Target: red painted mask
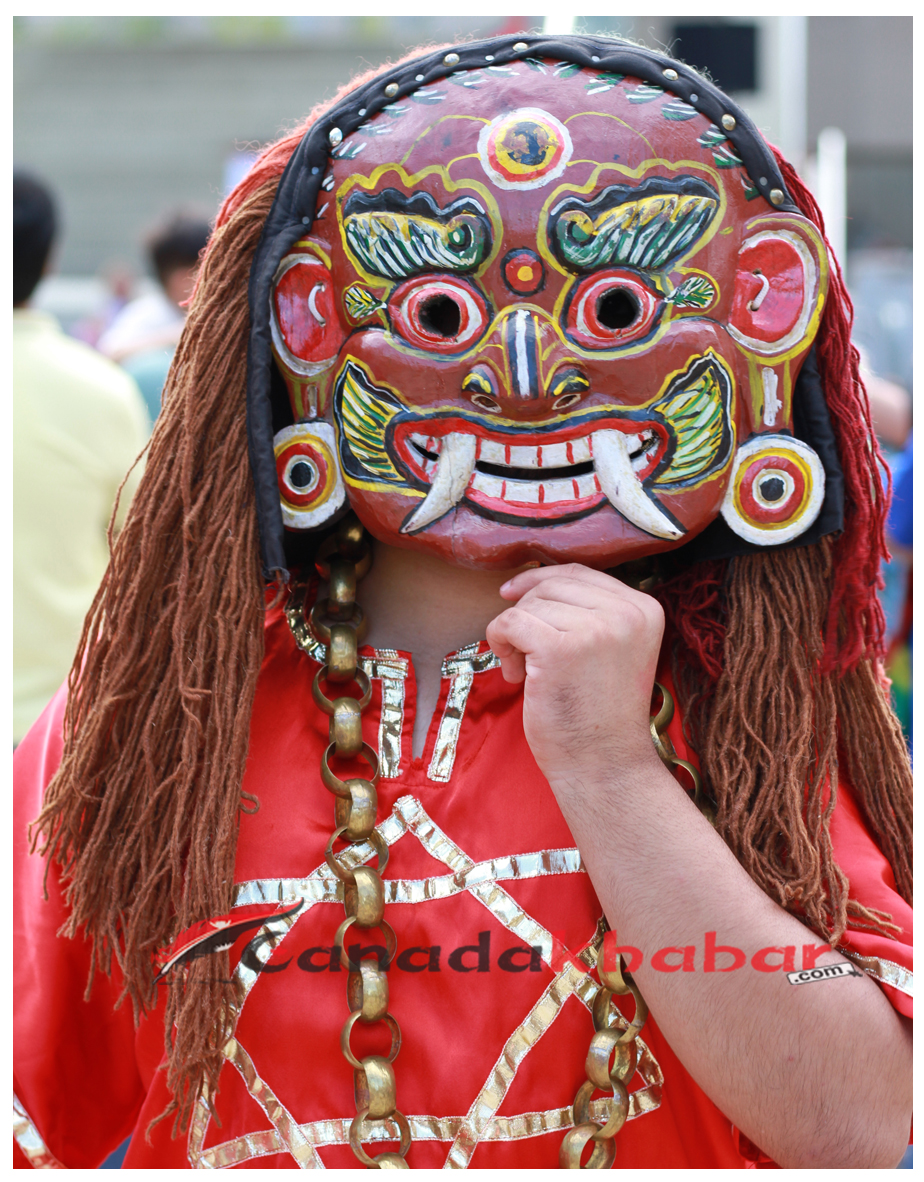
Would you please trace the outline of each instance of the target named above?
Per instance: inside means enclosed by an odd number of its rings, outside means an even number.
[[[722,130],[671,93],[633,79],[542,60],[451,75],[389,106],[335,149],[310,237],[298,242],[278,269],[272,302],[275,354],[289,388],[296,425],[276,437],[285,524],[310,529],[334,513],[346,496],[372,535],[394,545],[430,549],[448,561],[469,567],[508,568],[532,559],[582,562],[600,568],[682,545],[722,513],[738,534],[767,545],[802,533],[818,512],[824,476],[814,452],[791,438],[793,381],[815,334],[826,288],[827,261],[819,233],[804,217],[778,211],[759,194]]]

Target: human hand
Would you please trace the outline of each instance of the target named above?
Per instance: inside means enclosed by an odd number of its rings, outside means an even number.
[[[650,701],[663,630],[663,612],[657,601],[603,573],[573,564],[524,571],[500,587],[501,596],[515,602],[489,625],[486,639],[499,659],[505,679],[513,683],[524,681],[524,727],[527,740],[541,770],[557,792],[568,785],[613,784],[617,772],[658,763],[649,730]]]

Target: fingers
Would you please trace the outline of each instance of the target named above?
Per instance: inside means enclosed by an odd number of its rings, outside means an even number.
[[[622,588],[626,586],[605,573],[573,563],[549,566],[523,571],[503,584],[500,589],[501,596],[508,599],[518,599],[534,588],[552,580],[577,583],[587,586],[594,586],[602,590],[611,592],[617,588]]]
[[[488,644],[500,661],[503,675],[508,682],[516,684],[526,679],[526,661],[528,656],[545,650],[558,639],[560,632],[550,623],[534,613],[525,611],[519,606],[505,610],[488,625],[486,636]]]
[[[511,648],[509,655],[501,656],[498,652],[502,675],[509,684],[520,684],[526,680],[526,659],[524,654]]]
[[[503,677],[508,683],[518,684],[524,681],[526,676],[525,654],[517,649],[510,640],[506,638],[504,626],[496,619],[488,625],[486,636],[488,644],[500,662]]]
[[[545,600],[609,614],[626,615],[627,621],[633,621],[637,626],[661,630],[663,626],[663,612],[658,602],[649,595],[635,590],[606,574],[574,564],[525,571],[507,582],[500,590],[504,598],[516,600],[524,608]]]

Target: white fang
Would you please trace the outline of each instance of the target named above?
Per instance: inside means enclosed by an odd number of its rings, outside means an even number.
[[[685,531],[674,524],[646,494],[633,470],[629,452],[628,435],[618,430],[611,429],[595,432],[592,436],[592,449],[596,476],[604,493],[614,508],[635,526],[657,537],[673,540],[679,539]]]
[[[460,433],[452,433],[443,438],[436,472],[427,496],[411,517],[401,528],[402,533],[417,532],[441,517],[463,498],[473,473],[476,459],[476,436]]]

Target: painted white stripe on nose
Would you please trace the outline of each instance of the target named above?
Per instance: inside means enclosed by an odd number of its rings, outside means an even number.
[[[526,398],[530,397],[529,369],[526,344],[527,318],[529,314],[526,310],[521,309],[516,312],[515,342],[517,369],[517,380],[520,396]]]

